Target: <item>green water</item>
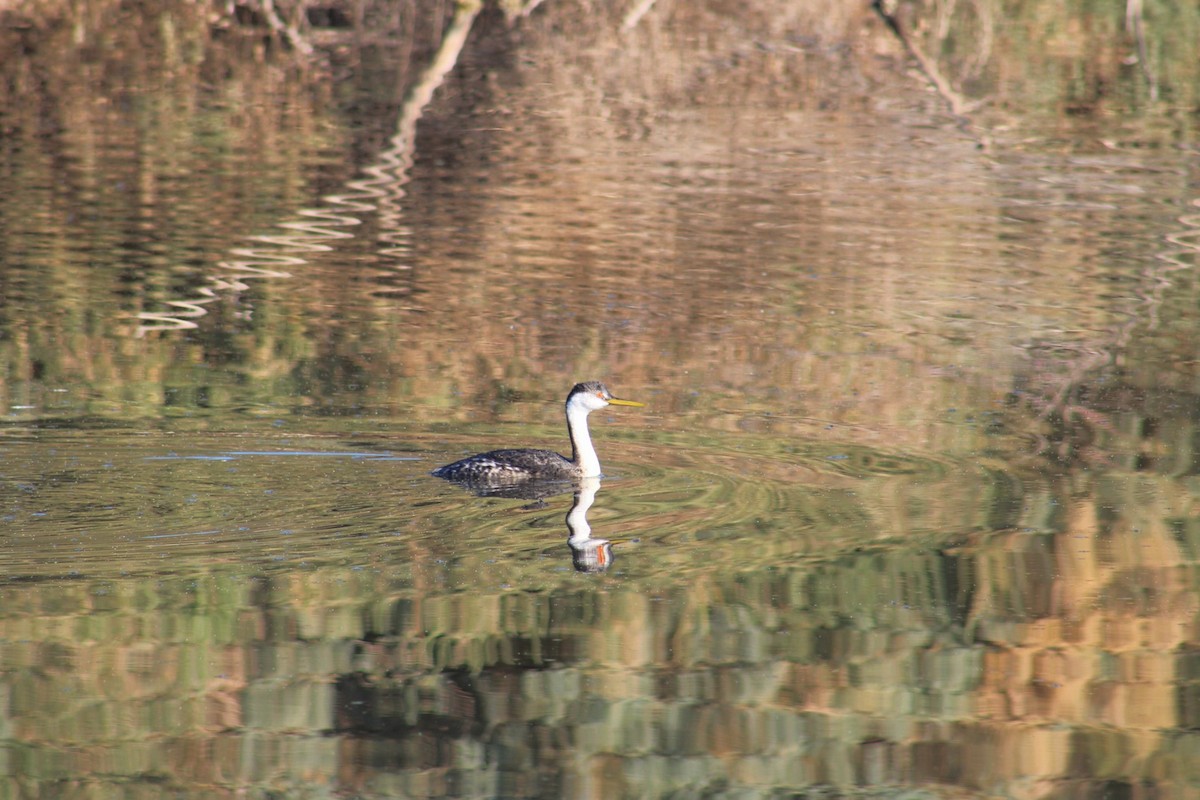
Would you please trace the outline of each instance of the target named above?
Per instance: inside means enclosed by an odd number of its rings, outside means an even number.
[[[1197,305],[1200,193],[1191,112],[1195,54],[1180,44],[1195,15],[1144,4],[1151,46],[1140,65],[1122,19],[1087,8],[945,8],[939,23],[910,28],[956,88],[986,103],[957,118],[867,7],[656,5],[624,33],[621,14],[550,1],[510,23],[496,9],[364,6],[360,29],[334,16],[307,29],[325,60],[299,61],[265,28],[182,3],[149,10],[97,3],[0,27],[13,58],[0,59],[0,416],[0,797],[837,797],[1188,798],[1200,793],[1200,629]],[[604,479],[541,497],[480,496],[429,474],[465,454],[512,445],[568,449],[561,404],[570,385],[588,378],[648,405],[591,415]]]

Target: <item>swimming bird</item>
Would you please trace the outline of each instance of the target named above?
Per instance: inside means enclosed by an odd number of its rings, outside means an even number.
[[[605,385],[598,381],[588,381],[574,385],[566,398],[565,410],[572,451],[570,459],[550,450],[530,449],[501,449],[478,454],[433,470],[433,476],[474,487],[503,486],[536,482],[565,482],[601,476],[601,467],[590,437],[587,420],[590,413],[610,405],[644,407],[643,403],[615,398]]]

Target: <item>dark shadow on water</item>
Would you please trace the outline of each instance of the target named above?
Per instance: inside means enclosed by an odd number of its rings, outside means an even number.
[[[485,481],[468,481],[449,481],[480,497],[532,500],[542,500],[571,492],[575,485],[573,481],[525,481],[508,484],[498,484]]]

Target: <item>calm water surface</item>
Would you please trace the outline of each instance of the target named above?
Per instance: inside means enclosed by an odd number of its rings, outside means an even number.
[[[17,797],[854,797],[1179,798],[1200,796],[1200,495],[1196,337],[1200,178],[1193,141],[1170,99],[1139,106],[1140,72],[1122,71],[1113,107],[1084,107],[1075,95],[1014,111],[1002,101],[959,121],[904,66],[897,42],[871,15],[733,14],[711,7],[656,9],[623,35],[619,19],[584,19],[550,3],[510,27],[495,13],[382,14],[383,41],[326,30],[327,76],[303,81],[287,56],[184,5],[151,16],[98,6],[74,25],[10,29],[26,46],[5,69],[0,332],[4,424],[0,429],[0,793]],[[481,497],[428,475],[435,466],[493,446],[568,447],[560,407],[571,383],[595,377],[648,408],[598,411],[591,419],[605,479],[547,497]],[[1032,71],[1039,62],[1011,44],[993,57]]]

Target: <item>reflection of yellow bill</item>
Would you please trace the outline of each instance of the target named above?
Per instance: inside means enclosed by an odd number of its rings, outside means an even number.
[[[645,404],[640,402],[615,398],[609,398],[609,404],[614,405],[633,407],[645,407]]]

